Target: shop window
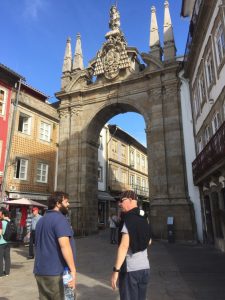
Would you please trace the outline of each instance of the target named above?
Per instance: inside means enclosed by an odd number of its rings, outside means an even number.
[[[22,180],[26,180],[27,178],[28,163],[28,159],[16,158],[14,172],[14,178],[20,179]]]
[[[23,113],[20,113],[19,116],[19,118],[18,131],[23,133],[26,134],[30,135],[31,129],[31,117]]]
[[[37,166],[37,182],[46,183],[48,182],[48,164],[42,163],[38,163]]]

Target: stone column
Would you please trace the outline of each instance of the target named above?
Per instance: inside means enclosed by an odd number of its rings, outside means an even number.
[[[167,217],[174,217],[175,231],[175,238],[180,240],[193,239],[194,235],[193,228],[195,228],[194,223],[194,215],[193,206],[187,197],[186,184],[182,135],[182,125],[181,125],[178,88],[178,82],[175,74],[171,73],[163,77],[165,81],[161,88],[152,93],[152,123],[150,126],[150,133],[148,146],[151,149],[149,154],[152,165],[149,166],[153,183],[150,182],[150,188],[152,188],[151,203],[151,217],[153,233],[160,238],[167,239]],[[151,168],[156,169],[151,171]]]
[[[82,204],[84,211],[84,227],[85,234],[89,234],[97,232],[97,226],[98,218],[97,220],[98,208],[98,188],[97,184],[98,180],[97,172],[98,156],[98,145],[97,141],[92,141],[84,139],[82,141],[82,158],[81,179],[80,185],[81,189],[80,194],[80,200]]]
[[[146,132],[147,134],[147,141],[148,161],[149,165],[148,169],[150,181],[149,184],[151,195],[151,199],[157,199],[160,201],[164,199],[168,199],[168,190],[167,175],[166,156],[166,152],[164,136],[164,124],[162,106],[162,100],[161,89],[157,88],[148,93],[152,104],[151,108],[151,112],[149,124],[147,124]]]
[[[58,163],[58,171],[57,186],[57,190],[64,191],[68,192],[67,191],[67,174],[68,154],[68,149],[70,126],[70,119],[69,108],[61,108],[59,112],[60,116],[59,131],[59,142]]]

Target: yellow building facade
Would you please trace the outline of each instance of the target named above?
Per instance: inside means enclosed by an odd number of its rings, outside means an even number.
[[[108,187],[112,195],[115,197],[119,196],[120,193],[125,190],[134,190],[138,196],[140,200],[146,200],[149,196],[148,169],[147,150],[144,146],[131,136],[121,129],[115,125],[108,125],[110,139],[108,145],[108,173],[109,178]]]
[[[23,83],[19,95],[17,107],[14,106],[14,113],[12,112],[11,145],[9,145],[10,153],[10,157],[8,161],[6,186],[5,190],[10,200],[24,197],[34,200],[41,201],[45,201],[50,193],[55,190],[56,184],[57,160],[58,138],[58,125],[59,121],[57,111],[54,107],[47,102],[48,97],[39,91]]]

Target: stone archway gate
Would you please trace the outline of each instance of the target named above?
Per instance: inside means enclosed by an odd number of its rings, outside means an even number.
[[[158,238],[167,238],[167,217],[173,216],[175,221],[177,239],[193,239],[193,212],[191,203],[188,199],[186,183],[180,103],[179,82],[178,72],[180,68],[179,62],[173,57],[163,62],[159,57],[151,53],[141,55],[146,65],[140,64],[137,48],[128,47],[123,34],[120,29],[118,21],[119,17],[118,11],[111,10],[110,30],[106,35],[106,41],[88,68],[83,69],[81,60],[82,54],[80,44],[80,35],[77,39],[75,58],[72,67],[71,60],[70,39],[67,43],[62,80],[62,90],[55,95],[61,100],[59,109],[60,117],[60,127],[58,169],[58,190],[63,190],[69,193],[72,210],[72,224],[75,230],[84,234],[89,234],[97,231],[97,183],[98,141],[100,132],[104,124],[111,118],[117,114],[131,111],[140,113],[144,118],[146,125],[150,202],[150,212],[153,234]],[[91,80],[96,76],[95,83]]]

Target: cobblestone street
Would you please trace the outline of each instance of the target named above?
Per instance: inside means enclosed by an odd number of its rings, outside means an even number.
[[[224,283],[225,273],[225,254],[218,251],[210,247],[201,246],[192,244],[169,244],[165,242],[154,241],[149,253],[151,264],[151,277],[148,295],[149,300],[225,300],[225,287]],[[82,300],[101,300],[105,299],[110,300],[119,300],[118,291],[114,292],[111,289],[109,283],[116,250],[116,245],[109,244],[108,231],[102,231],[97,235],[79,239],[76,240],[77,244],[78,260],[77,264],[78,274],[77,299]],[[27,260],[28,248],[21,246],[17,248],[12,248],[12,267],[10,277],[5,277],[0,279],[0,300],[25,300],[29,299],[34,300],[38,299],[38,293],[35,280],[32,273],[33,264],[33,260]]]

